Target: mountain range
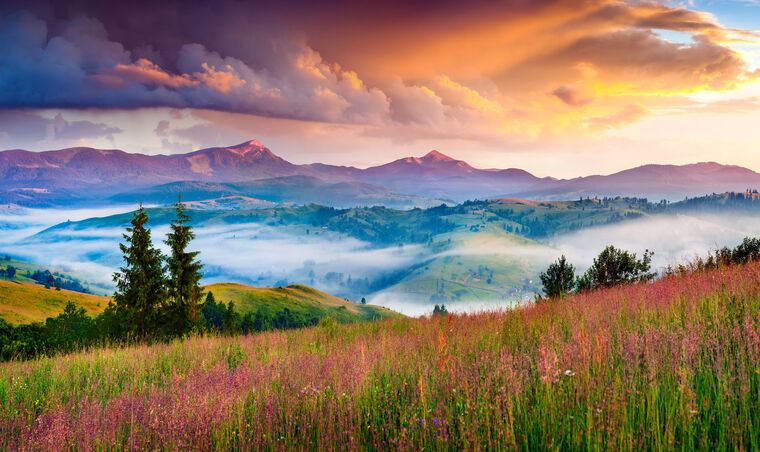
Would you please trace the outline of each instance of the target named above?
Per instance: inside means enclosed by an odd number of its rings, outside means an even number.
[[[197,201],[227,196],[252,198],[254,202],[299,203],[317,203],[342,207],[353,205],[384,205],[394,207],[420,207],[442,202],[457,202],[478,198],[518,197],[533,199],[572,199],[589,196],[633,196],[672,200],[715,192],[739,191],[760,186],[760,174],[749,169],[710,162],[685,165],[646,165],[607,175],[596,175],[570,179],[542,178],[520,169],[480,169],[434,150],[421,157],[407,157],[382,165],[364,169],[318,163],[302,165],[291,163],[275,154],[258,141],[252,140],[235,146],[208,148],[185,154],[165,155],[149,155],[80,147],[41,152],[10,150],[0,152],[0,202],[32,206],[63,205],[98,202],[133,201],[164,203],[181,192],[189,200]]]

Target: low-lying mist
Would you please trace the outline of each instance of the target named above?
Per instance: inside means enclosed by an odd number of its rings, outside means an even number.
[[[370,297],[369,302],[372,304],[382,306],[404,314],[404,315],[417,317],[432,314],[435,304],[443,304],[446,308],[447,312],[454,313],[473,313],[506,310],[528,301],[515,299],[511,300],[494,299],[492,300],[462,300],[451,302],[431,302],[429,296],[411,294],[402,292],[396,292],[390,290],[380,292]]]
[[[654,251],[653,266],[655,270],[662,270],[668,266],[688,261],[724,246],[735,246],[746,236],[760,236],[760,216],[728,215],[661,215],[628,221],[612,225],[595,227],[556,237],[550,240],[549,244],[560,251],[581,270],[585,270],[604,247],[610,245],[635,252],[640,255],[646,250]]]
[[[736,215],[662,215],[582,230],[554,237],[540,244],[506,235],[461,232],[463,239],[444,251],[433,252],[428,245],[410,245],[379,248],[354,238],[324,230],[306,235],[303,229],[290,226],[271,226],[254,223],[198,226],[192,248],[201,252],[205,275],[203,283],[228,281],[264,286],[274,286],[301,283],[353,300],[365,297],[372,303],[379,304],[409,315],[429,314],[435,302],[429,293],[404,291],[399,285],[407,269],[447,256],[462,256],[470,266],[488,259],[508,263],[504,268],[523,273],[520,278],[536,280],[539,272],[562,253],[583,272],[606,244],[640,253],[647,249],[655,252],[653,263],[656,271],[724,246],[735,246],[744,236],[760,236],[760,216]],[[118,228],[103,228],[49,231],[39,237],[34,235],[56,223],[110,215],[132,210],[134,206],[121,206],[106,209],[88,210],[54,210],[12,209],[0,213],[0,251],[69,273],[92,285],[96,291],[108,293],[113,290],[112,275],[122,263],[118,245],[125,230]],[[488,300],[479,299],[445,302],[450,312],[468,312],[509,308],[530,298],[524,292],[519,296],[503,296]],[[168,226],[153,227],[154,242],[166,252],[163,242]],[[395,274],[403,274],[400,279],[389,278]]]
[[[266,286],[276,286],[297,283],[308,284],[341,296],[358,295],[357,291],[385,273],[409,266],[420,259],[421,246],[412,246],[377,248],[359,240],[326,231],[308,235],[300,234],[289,227],[275,227],[254,223],[205,226],[201,225],[195,228],[196,238],[190,248],[200,251],[205,273],[204,284],[227,281]],[[120,228],[63,229],[48,231],[40,236],[33,235],[61,221],[109,215],[127,210],[122,208],[117,210],[79,212],[63,211],[20,211],[0,218],[11,232],[0,239],[0,251],[37,263],[65,271],[109,293],[113,288],[112,275],[122,263],[118,246],[125,231]],[[169,252],[163,241],[169,230],[167,225],[152,228],[153,241],[164,253]]]

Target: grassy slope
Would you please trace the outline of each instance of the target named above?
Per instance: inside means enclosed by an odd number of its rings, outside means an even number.
[[[194,338],[183,342],[116,349],[99,349],[57,358],[0,365],[0,447],[42,449],[140,448],[145,449],[338,449],[641,450],[759,450],[760,439],[760,263],[603,291],[501,313],[415,319],[403,318],[365,324],[320,327],[231,338]]]
[[[277,288],[257,288],[245,285],[232,283],[219,283],[205,286],[205,290],[213,292],[216,300],[226,302],[233,301],[237,310],[243,314],[253,312],[263,306],[271,312],[275,312],[286,308],[296,313],[301,313],[311,317],[322,317],[331,315],[342,321],[365,320],[397,316],[398,314],[381,307],[352,303],[304,285],[294,285]]]
[[[387,289],[388,292],[408,294],[426,299],[437,293],[443,297],[435,300],[444,302],[465,301],[492,301],[504,299],[512,300],[522,298],[539,290],[535,276],[544,268],[546,259],[540,257],[547,253],[554,254],[550,248],[529,239],[506,233],[499,227],[489,223],[479,231],[472,233],[457,232],[438,235],[434,239],[433,246],[437,242],[442,244],[442,251],[423,265],[416,268],[395,285]]]
[[[399,314],[381,307],[355,304],[332,296],[306,286],[297,285],[280,288],[258,288],[234,283],[219,283],[210,285],[203,289],[213,291],[217,301],[234,301],[238,312],[245,313],[254,311],[264,304],[271,314],[286,308],[294,312],[320,318],[329,315],[345,322],[399,316]],[[46,289],[40,285],[27,282],[0,280],[0,317],[12,324],[22,324],[43,321],[62,312],[67,302],[71,301],[84,308],[89,314],[97,314],[107,307],[109,298],[107,297],[62,290]]]
[[[107,306],[109,298],[107,297],[64,290],[57,291],[53,289],[46,289],[41,285],[24,282],[4,280],[0,279],[0,317],[12,324],[21,324],[44,321],[47,317],[53,317],[61,313],[69,300],[82,307],[90,314],[96,314],[102,311]]]

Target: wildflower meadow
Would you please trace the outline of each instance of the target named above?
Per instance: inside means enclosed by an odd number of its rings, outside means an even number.
[[[93,349],[79,353],[0,365],[0,448],[5,450],[134,449],[310,449],[314,450],[461,449],[760,450],[760,264],[753,263],[597,291],[496,313],[394,319],[347,325],[326,321],[313,328],[262,333],[239,337],[199,337],[162,344]]]

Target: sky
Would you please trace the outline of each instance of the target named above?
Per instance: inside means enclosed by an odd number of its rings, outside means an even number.
[[[224,0],[211,2],[77,1],[7,1],[0,3],[0,149],[50,150],[73,146],[87,146],[153,154],[177,153],[257,139],[294,164],[318,162],[365,167],[435,149],[479,167],[522,168],[541,176],[569,177],[612,172],[647,163],[688,163],[711,160],[760,170],[760,2],[754,0],[712,1],[517,0],[513,1],[309,1],[251,2]]]

